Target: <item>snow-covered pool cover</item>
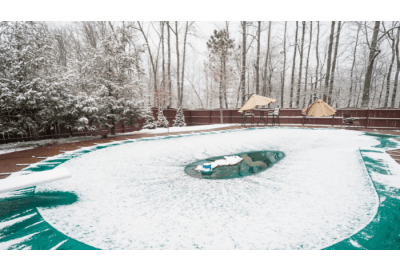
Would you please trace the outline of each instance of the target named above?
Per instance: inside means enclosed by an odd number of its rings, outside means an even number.
[[[68,168],[73,176],[69,181],[52,183],[38,187],[36,191],[71,191],[79,195],[76,203],[50,208],[38,208],[44,219],[58,230],[74,239],[95,247],[106,249],[320,249],[338,242],[356,233],[363,228],[373,219],[378,207],[378,197],[360,156],[359,147],[367,148],[379,143],[376,139],[355,131],[291,129],[257,129],[230,132],[214,133],[135,141],[78,156],[60,165]],[[287,156],[270,169],[256,175],[228,180],[199,180],[184,173],[184,166],[197,160],[215,156],[231,155],[240,152],[261,150],[275,150],[284,152]]]
[[[226,156],[222,159],[219,159],[209,163],[204,163],[203,165],[211,165],[211,169],[214,169],[219,166],[230,166],[235,165],[239,163],[244,159],[238,156]],[[194,169],[197,171],[201,171],[204,169],[202,165],[199,165]]]

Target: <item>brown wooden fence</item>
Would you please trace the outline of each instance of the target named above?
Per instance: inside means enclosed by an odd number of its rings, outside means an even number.
[[[342,115],[343,111],[350,111],[351,117],[355,117],[359,118],[362,126],[366,128],[377,129],[400,129],[400,109],[338,109],[335,115],[331,117],[321,117],[317,118],[313,117],[307,117],[305,120],[305,125],[326,126],[340,126],[342,123]],[[236,108],[235,110],[193,110],[184,112],[189,118],[189,123],[192,125],[200,125],[222,123],[241,123],[241,115]],[[280,109],[280,122],[284,125],[303,125],[304,118],[299,109]],[[260,111],[254,110],[256,123],[260,117]]]
[[[305,121],[305,126],[340,126],[342,123],[342,115],[343,111],[350,111],[352,117],[356,117],[360,119],[361,124],[364,128],[377,129],[400,129],[400,109],[338,109],[336,113],[333,117],[321,117],[317,118],[311,117],[307,117]],[[226,110],[226,109],[218,110],[183,110],[185,121],[188,125],[202,125],[226,123],[241,123],[241,115],[237,109]],[[280,109],[280,121],[282,125],[302,125],[304,120],[301,110],[297,109]],[[51,138],[70,137],[69,130],[64,127],[60,126],[60,128],[50,132],[49,131],[39,136],[42,139]],[[126,126],[121,123],[116,125],[116,133],[125,133],[140,130],[144,123],[144,119],[137,120],[138,126]],[[31,140],[34,138],[28,137],[16,137],[6,134],[0,140],[0,144],[4,143]],[[176,114],[176,109],[165,109],[164,114],[172,127]],[[92,134],[88,131],[74,131],[72,136],[84,136]],[[102,129],[95,132],[94,135],[109,133],[109,129]],[[260,111],[254,110],[255,118],[255,123],[260,119]],[[153,114],[156,119],[157,116],[157,108],[152,108]]]

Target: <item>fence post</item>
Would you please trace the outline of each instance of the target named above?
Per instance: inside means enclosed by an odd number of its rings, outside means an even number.
[[[367,129],[369,117],[369,109],[367,109],[367,115],[365,125],[365,129]]]
[[[220,110],[220,119],[221,125],[223,122],[223,113],[221,108]]]

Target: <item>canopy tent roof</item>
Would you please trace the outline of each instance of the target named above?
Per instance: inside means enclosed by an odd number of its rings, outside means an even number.
[[[318,99],[312,104],[306,108],[302,110],[302,114],[304,115],[318,117],[326,116],[330,116],[336,113],[336,110],[320,99]]]
[[[242,112],[248,110],[253,110],[256,106],[260,106],[267,105],[270,103],[276,102],[276,100],[271,98],[266,97],[253,94],[249,99],[238,112]]]

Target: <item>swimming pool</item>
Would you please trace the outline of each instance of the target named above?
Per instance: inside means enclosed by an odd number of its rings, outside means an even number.
[[[326,129],[266,128],[253,128],[237,131],[206,132],[184,135],[137,139],[85,148],[51,158],[25,170],[21,174],[53,168],[57,166],[67,167],[73,175],[72,179],[44,185],[36,188],[34,197],[29,199],[20,194],[8,194],[3,200],[19,196],[23,199],[18,200],[22,206],[9,203],[11,209],[0,220],[0,249],[6,249],[89,249],[93,248],[106,249],[320,249],[337,247],[341,249],[356,248],[360,240],[351,240],[372,224],[384,201],[391,197],[396,204],[400,195],[396,180],[398,165],[392,163],[383,150],[398,147],[398,143],[389,136],[378,136],[354,131]],[[284,153],[285,157],[266,170],[254,175],[228,179],[198,179],[186,174],[184,168],[189,164],[209,158],[252,151],[278,151]],[[26,189],[23,193],[34,192]]]

